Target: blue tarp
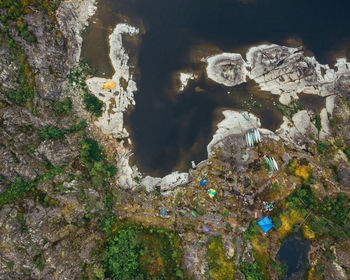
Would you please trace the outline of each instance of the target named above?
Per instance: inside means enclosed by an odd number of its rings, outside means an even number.
[[[201,186],[205,186],[207,182],[207,180],[205,177],[200,183]]]
[[[269,231],[273,226],[272,222],[268,217],[264,217],[263,219],[258,222],[259,225],[265,233]]]

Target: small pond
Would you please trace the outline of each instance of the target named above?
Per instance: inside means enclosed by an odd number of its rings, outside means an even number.
[[[284,263],[287,267],[286,275],[279,279],[281,280],[290,280],[303,279],[303,275],[308,262],[308,252],[310,248],[310,241],[302,239],[301,235],[297,235],[288,238],[283,242],[277,255],[277,258],[283,265]]]

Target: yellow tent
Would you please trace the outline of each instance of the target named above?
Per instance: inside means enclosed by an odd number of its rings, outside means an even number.
[[[112,81],[109,81],[102,83],[102,88],[105,89],[111,89],[115,88],[116,84]]]

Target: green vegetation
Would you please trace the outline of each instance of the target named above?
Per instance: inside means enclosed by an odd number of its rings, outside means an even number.
[[[72,109],[72,102],[70,98],[68,97],[65,98],[61,100],[63,101],[59,101],[55,102],[54,107],[54,109],[57,115],[64,115],[69,113]]]
[[[316,143],[318,152],[323,154],[324,152],[325,154],[325,150],[326,152],[328,148],[328,144],[327,142],[317,141]]]
[[[251,263],[247,262],[242,262],[241,269],[241,270],[244,274],[247,280],[267,280],[263,272],[263,266],[258,262],[255,261]]]
[[[311,212],[313,218],[307,220],[306,225],[319,236],[329,235],[336,238],[350,237],[350,225],[347,218],[350,212],[349,200],[340,192],[335,198],[326,197],[320,202],[313,194],[309,185],[307,184],[302,184],[291,196],[287,197],[288,206],[298,210],[302,209],[304,214]]]
[[[95,73],[90,64],[86,59],[82,59],[77,66],[72,68],[68,77],[69,82],[75,87],[83,91],[84,92],[83,97],[83,102],[87,111],[91,113],[95,116],[98,117],[102,115],[103,103],[95,96],[88,92],[88,88],[85,81],[89,75]]]
[[[332,172],[333,177],[335,181],[339,182],[340,180],[337,168],[335,165],[331,165],[329,166]]]
[[[19,176],[14,182],[6,182],[9,186],[7,190],[0,194],[0,209],[4,204],[14,203],[22,199],[22,198],[25,193],[29,194],[35,198],[35,200],[47,206],[47,201],[44,200],[46,195],[39,191],[36,186],[39,181],[45,181],[52,178],[62,171],[63,167],[56,167],[58,168],[53,168],[43,175],[38,177],[32,181],[26,182]]]
[[[287,266],[285,264],[281,264],[277,262],[273,262],[271,265],[272,269],[278,273],[276,274],[280,277],[284,276],[287,270]]]
[[[260,233],[261,231],[261,230],[256,220],[253,220],[249,225],[247,229],[244,233],[244,238],[247,239],[251,240],[256,233]]]
[[[102,115],[103,104],[96,96],[89,93],[84,93],[83,100],[85,107],[86,110],[94,115],[94,116],[99,117]]]
[[[332,119],[329,119],[330,126],[333,128],[335,128],[337,123],[335,119],[334,118],[330,118]]]
[[[318,133],[320,132],[322,128],[321,119],[319,115],[315,115],[315,117],[311,119],[312,123],[313,121],[318,131]]]
[[[48,126],[41,130],[39,130],[39,133],[42,138],[46,140],[51,139],[60,139],[66,134],[70,132],[67,130],[61,130],[55,126]]]
[[[33,99],[35,92],[35,86],[34,75],[28,63],[26,55],[19,45],[13,39],[10,33],[10,28],[16,26],[17,32],[22,38],[31,43],[35,43],[37,38],[28,30],[28,26],[24,19],[24,15],[32,11],[26,7],[33,6],[47,11],[54,21],[53,11],[57,8],[60,1],[56,0],[51,1],[47,0],[38,1],[32,0],[2,0],[0,3],[0,7],[5,13],[1,16],[0,20],[4,26],[0,31],[0,33],[5,40],[11,52],[11,58],[18,66],[16,81],[19,85],[18,89],[10,91],[7,94],[8,98],[12,100],[18,104],[23,106],[26,105],[29,109],[34,110],[31,104],[30,104]]]
[[[344,149],[343,153],[344,152],[348,159],[349,162],[350,160],[350,147],[348,146]]]
[[[99,161],[103,158],[102,151],[101,147],[98,145],[97,141],[94,140],[90,138],[86,138],[82,144],[81,153],[81,158],[84,163],[90,163],[95,161]]]
[[[36,254],[34,257],[34,260],[33,260],[36,267],[41,271],[44,269],[45,260],[42,255],[43,254],[38,253],[40,254]]]
[[[225,255],[223,246],[222,241],[220,236],[210,236],[208,243],[208,252],[207,257],[209,269],[209,275],[210,279],[220,280],[223,279],[233,279],[234,269],[234,259],[227,259]]]
[[[163,230],[150,228],[150,230],[141,226],[129,225],[127,226],[122,226],[105,244],[101,257],[104,264],[105,274],[108,278],[121,280],[134,279],[183,279],[183,273],[180,267],[179,258],[180,256],[177,250],[179,242],[179,238],[175,237],[173,233]]]
[[[299,101],[295,99],[293,99],[290,103],[289,105],[277,104],[277,108],[281,111],[281,113],[289,119],[291,120],[294,114],[295,114],[299,111],[304,109],[304,108],[303,104],[299,103]]]

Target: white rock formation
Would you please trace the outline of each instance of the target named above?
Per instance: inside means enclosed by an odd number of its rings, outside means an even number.
[[[128,133],[123,126],[123,114],[130,105],[135,105],[134,98],[134,93],[137,89],[136,83],[133,81],[133,77],[130,73],[128,63],[129,57],[122,45],[122,34],[136,35],[140,32],[138,29],[127,24],[118,24],[109,38],[110,51],[109,55],[115,72],[112,78],[108,79],[96,77],[87,80],[86,82],[90,91],[105,104],[104,111],[101,117],[95,123],[105,134],[109,134],[118,137],[128,137]],[[101,84],[108,81],[113,81],[116,85],[116,87],[112,89],[103,89]]]
[[[180,77],[179,77],[181,84],[179,90],[180,92],[184,90],[187,86],[190,80],[193,80],[197,78],[197,75],[196,75],[192,73],[180,73]]]
[[[149,192],[153,190],[157,186],[159,186],[161,192],[166,194],[172,190],[177,186],[186,184],[188,181],[188,173],[180,173],[176,171],[170,174],[169,174],[162,178],[156,177],[146,176],[146,177],[142,179],[141,184],[147,188],[145,189]]]
[[[257,128],[261,126],[260,119],[252,114],[245,112],[244,113],[249,117],[250,121],[247,121],[240,112],[229,110],[224,110],[223,114],[225,118],[217,125],[217,129],[211,141],[207,147],[208,155],[212,153],[213,149],[220,147],[220,143],[223,139],[232,134],[238,134],[243,136],[249,129]]]
[[[234,86],[246,82],[247,68],[246,62],[245,62],[240,54],[230,53],[224,53],[216,55],[204,59],[207,63],[206,71],[209,78],[218,83],[223,84],[226,86]]]
[[[286,140],[294,143],[301,146],[303,145],[304,136],[307,135],[309,136],[312,133],[317,136],[317,130],[313,123],[311,122],[311,118],[306,110],[303,110],[296,113],[292,118],[292,122],[284,116],[282,125],[280,127],[276,132],[277,135]]]
[[[350,93],[350,64],[343,58],[337,60],[336,66],[336,70],[332,69],[327,65],[323,65],[316,61],[315,57],[308,57],[304,55],[300,48],[292,48],[273,44],[269,45],[265,44],[250,48],[246,55],[247,61],[245,62],[240,54],[232,53],[224,53],[212,56],[203,60],[207,62],[207,67],[206,69],[208,77],[218,83],[228,86],[233,86],[245,82],[247,77],[257,82],[262,90],[267,91],[280,96],[279,101],[283,104],[287,105],[294,99],[298,99],[298,93],[313,94],[326,97],[326,107],[320,113],[322,128],[318,137],[323,140],[330,136],[331,132],[328,119],[328,115],[333,113],[335,99],[337,95]],[[317,136],[317,131],[314,125],[310,122],[310,117],[306,111],[301,111],[293,116],[293,123],[286,118],[280,128],[276,133],[282,137],[289,140],[299,142],[303,135],[313,133]],[[226,125],[231,122],[235,122],[230,116],[222,122]],[[222,130],[222,125],[220,122],[218,130]]]

